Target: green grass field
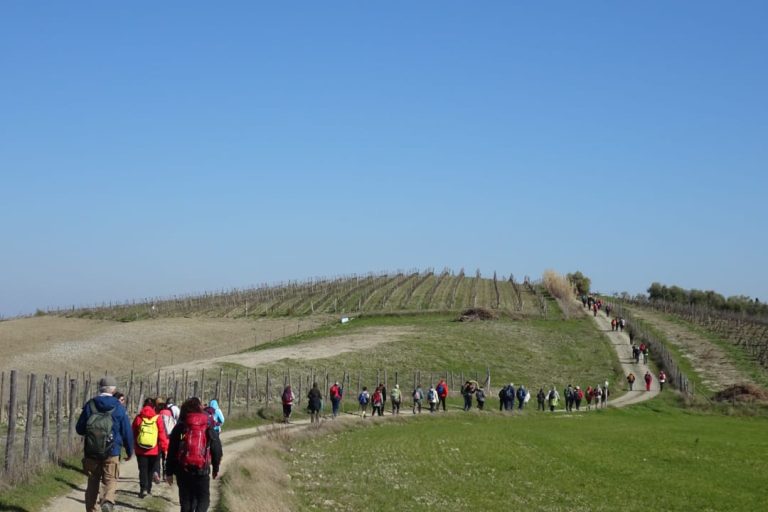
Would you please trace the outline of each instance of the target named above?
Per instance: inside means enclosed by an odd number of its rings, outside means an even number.
[[[381,344],[364,351],[343,353],[333,357],[308,361],[287,359],[260,367],[260,373],[269,370],[274,375],[282,375],[290,369],[292,375],[307,374],[313,370],[323,374],[328,369],[332,380],[340,378],[346,370],[352,375],[351,386],[356,387],[358,374],[362,376],[362,384],[370,386],[376,382],[377,370],[387,369],[391,385],[395,371],[400,372],[400,381],[409,387],[412,383],[414,370],[421,370],[422,384],[428,385],[430,372],[436,379],[439,373],[454,372],[457,386],[459,373],[464,372],[465,378],[474,377],[476,371],[484,378],[486,368],[490,368],[493,386],[506,382],[524,383],[530,388],[555,384],[561,389],[569,383],[587,385],[610,380],[618,390],[623,379],[616,356],[604,336],[596,331],[590,319],[585,317],[563,320],[558,318],[516,320],[507,318],[482,322],[456,322],[456,315],[392,315],[357,318],[345,326],[337,324],[257,348],[262,350],[279,346],[321,343],[324,337],[341,335],[364,336],[369,330],[384,327],[402,328],[404,333],[397,341]]]
[[[461,413],[413,418],[407,421],[374,423],[302,441],[286,456],[285,462],[292,476],[291,483],[301,509],[368,510],[391,511],[418,510],[464,511],[469,510],[614,511],[659,509],[670,510],[754,511],[763,509],[768,447],[768,418],[737,418],[680,411],[669,398],[630,408],[572,415],[529,412],[525,416],[506,417],[498,413]]]

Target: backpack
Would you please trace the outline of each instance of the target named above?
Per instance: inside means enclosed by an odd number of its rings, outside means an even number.
[[[421,390],[417,389],[415,389],[413,393],[413,399],[416,400],[420,400],[423,398]]]
[[[283,392],[282,396],[282,400],[283,404],[287,404],[291,402],[291,391],[286,388]]]
[[[400,402],[401,400],[401,393],[399,389],[393,389],[391,393],[391,398],[393,402]]]
[[[428,401],[431,402],[435,402],[437,399],[437,394],[435,390],[431,389],[428,392]]]
[[[518,400],[524,400],[526,395],[526,391],[524,387],[522,385],[517,391],[517,396]]]
[[[90,409],[91,413],[87,420],[86,426],[85,443],[84,452],[86,457],[97,459],[105,459],[110,456],[114,439],[113,432],[113,419],[112,415],[114,408],[104,411],[99,411],[96,407],[95,401],[91,400],[88,405]]]
[[[189,472],[200,473],[207,470],[210,460],[207,431],[210,425],[208,415],[204,413],[188,413],[184,421],[184,429],[181,435],[178,456],[180,467]]]
[[[161,415],[165,429],[166,435],[170,435],[178,420],[173,416],[173,411],[169,408],[165,410],[170,414],[161,414]]]
[[[478,402],[484,402],[485,400],[485,394],[483,390],[482,389],[478,389],[476,392],[476,398]]]
[[[148,450],[153,448],[157,445],[159,430],[157,422],[158,422],[159,416],[157,415],[151,418],[141,418],[142,422],[139,428],[139,432],[137,438],[137,445],[142,448]]]
[[[361,406],[362,405],[367,405],[369,400],[369,395],[365,392],[361,392],[358,399]]]
[[[222,424],[218,421],[217,422],[215,415],[216,415],[216,411],[213,407],[209,406],[204,408],[204,412],[209,418],[214,427],[218,427]]]
[[[512,387],[510,386],[505,388],[506,397],[513,400],[515,397],[515,389]]]
[[[442,383],[437,385],[437,392],[439,395],[443,395],[445,388]]]

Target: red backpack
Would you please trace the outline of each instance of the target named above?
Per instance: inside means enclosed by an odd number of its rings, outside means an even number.
[[[180,467],[186,471],[191,472],[200,472],[206,469],[210,463],[211,459],[208,443],[207,430],[210,425],[208,414],[203,413],[189,413],[184,420],[184,427],[179,448],[178,457]]]

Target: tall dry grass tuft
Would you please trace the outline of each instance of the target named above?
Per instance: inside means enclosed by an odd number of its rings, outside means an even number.
[[[267,431],[265,435],[256,441],[253,447],[238,456],[237,461],[230,466],[222,483],[221,494],[222,511],[231,512],[289,512],[297,509],[291,488],[291,479],[281,456],[296,441],[309,437],[339,432],[350,426],[341,422],[325,422],[313,425],[297,426],[278,425]]]
[[[295,509],[289,490],[290,480],[284,468],[279,453],[281,449],[280,443],[263,437],[257,441],[253,448],[239,456],[237,461],[227,471],[221,485],[221,503],[222,509],[228,512],[289,512]]]
[[[557,301],[565,317],[568,318],[572,315],[578,313],[579,309],[578,305],[575,301],[575,291],[573,285],[568,281],[566,277],[559,274],[553,270],[546,270],[543,274],[542,282],[547,290]]]

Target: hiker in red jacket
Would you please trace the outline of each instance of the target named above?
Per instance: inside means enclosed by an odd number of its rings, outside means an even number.
[[[646,385],[646,391],[650,391],[652,379],[652,377],[649,371],[647,371],[644,378]]]
[[[446,411],[446,398],[448,394],[448,388],[447,384],[443,378],[438,383],[436,389],[438,396],[439,401],[437,407],[439,409],[441,404],[444,412]]]
[[[153,480],[153,472],[157,464],[161,451],[167,455],[169,441],[163,420],[155,411],[155,401],[149,397],[144,403],[142,410],[136,417],[132,425],[135,451],[138,465],[140,489],[139,498],[143,498],[147,495],[151,495]],[[159,483],[159,474],[154,482]]]

